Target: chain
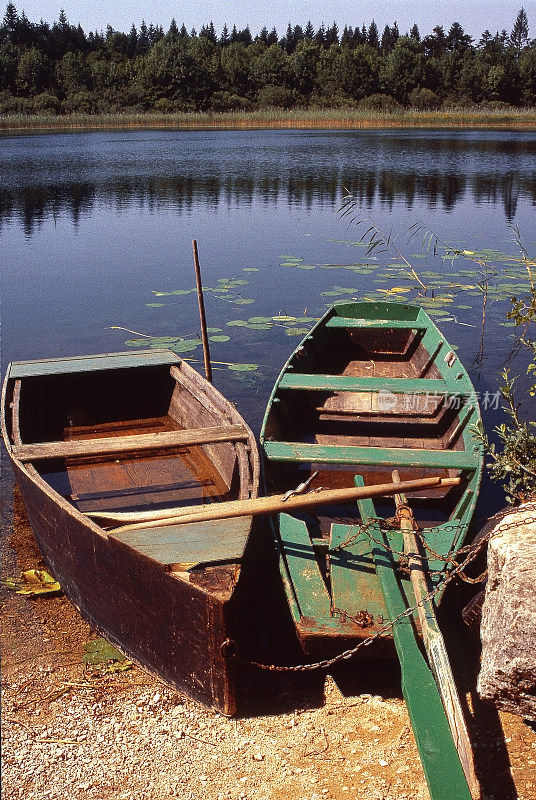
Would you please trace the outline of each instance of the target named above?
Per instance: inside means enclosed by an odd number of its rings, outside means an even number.
[[[467,556],[459,563],[455,563],[453,556],[439,557],[448,564],[455,564],[451,571],[444,573],[444,578],[415,605],[406,609],[393,619],[383,625],[372,635],[362,640],[355,646],[342,652],[334,657],[313,663],[290,666],[268,664],[242,658],[238,653],[236,643],[229,639],[225,640],[220,647],[223,657],[233,658],[241,663],[254,666],[263,670],[278,672],[304,672],[325,669],[352,658],[360,650],[369,646],[384,634],[392,630],[395,625],[402,620],[411,616],[422,606],[428,603],[456,577],[460,577],[466,568],[479,554],[492,537],[517,527],[519,522],[511,522],[506,525],[494,527],[480,540],[465,546],[457,551],[458,556],[461,552]],[[366,532],[371,539],[382,547],[394,552],[385,542],[381,542],[375,539],[365,529],[379,520],[368,520],[361,528],[358,534],[352,537],[352,541],[356,540],[361,533]],[[510,508],[497,513],[489,521],[502,519],[517,512],[515,508]],[[536,500],[523,504],[523,511],[536,511]],[[536,524],[536,516],[524,520],[524,524]],[[358,621],[345,612],[334,608],[337,613],[341,613],[351,620]],[[344,542],[335,549],[340,549],[348,543]],[[469,579],[475,583],[477,579]],[[453,528],[460,527],[454,524]],[[360,620],[359,624],[366,620]]]

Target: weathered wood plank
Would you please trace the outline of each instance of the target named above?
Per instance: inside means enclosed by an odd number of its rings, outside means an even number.
[[[122,533],[118,531],[110,535],[158,562],[165,565],[182,564],[186,569],[202,564],[238,561],[242,558],[251,527],[251,518],[245,517],[231,520],[203,522],[164,527],[160,527],[157,523],[152,528]]]
[[[156,450],[182,446],[193,446],[211,443],[241,441],[249,439],[247,430],[242,425],[229,425],[188,430],[160,432],[128,436],[104,437],[96,439],[21,444],[13,447],[13,456],[22,462],[56,458],[75,458]]]
[[[180,357],[168,350],[156,350],[143,350],[136,352],[124,352],[67,358],[39,360],[19,362],[11,362],[9,374],[11,378],[22,378],[45,375],[64,374],[112,369],[173,364],[180,362]]]
[[[407,556],[411,583],[415,600],[418,605],[418,615],[429,664],[435,679],[443,704],[455,746],[472,796],[475,800],[479,800],[481,794],[478,780],[476,776],[472,747],[446,647],[435,613],[433,601],[426,598],[432,586],[427,579],[429,569],[423,556],[414,528],[415,523],[412,511],[407,504],[406,494],[400,492],[395,495],[395,501],[400,520],[400,527],[403,534],[404,550]],[[400,481],[399,471],[393,470],[392,477],[394,482]]]
[[[393,622],[393,636],[401,667],[403,692],[410,718],[413,731],[429,788],[432,800],[471,800],[471,796],[451,733],[436,683],[419,647],[415,634],[412,620],[408,617],[401,617],[407,607],[407,601],[399,582],[394,561],[388,549],[386,539],[377,525],[373,532],[376,539],[385,541],[385,546],[374,543],[373,554],[376,570],[390,618]],[[372,500],[358,501],[359,510],[364,521],[376,517]]]
[[[331,328],[340,328],[351,329],[355,328],[362,329],[395,329],[418,330],[426,330],[428,326],[425,322],[408,321],[404,320],[370,319],[363,319],[335,316],[327,321],[326,327]]]
[[[332,524],[329,546],[329,558],[333,606],[353,616],[365,611],[372,615],[375,623],[388,615],[375,571],[372,555],[372,543],[365,530],[359,535],[360,525]],[[357,539],[340,549],[340,545],[358,535]]]
[[[431,394],[468,396],[472,394],[472,389],[460,382],[421,378],[356,377],[344,375],[310,374],[289,372],[282,377],[278,385],[280,389],[324,391],[375,392],[383,391],[395,394]]]
[[[394,448],[323,445],[295,442],[265,441],[263,446],[267,458],[273,461],[304,463],[346,464],[385,466],[444,468],[476,470],[480,463],[480,455],[465,451]]]
[[[320,621],[330,617],[330,605],[328,592],[320,573],[313,546],[305,522],[287,514],[279,514],[279,536],[283,552],[294,589],[301,616],[311,618]]]

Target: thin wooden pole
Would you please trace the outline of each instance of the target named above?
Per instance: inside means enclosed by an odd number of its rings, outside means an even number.
[[[400,485],[392,483],[340,489],[314,491],[304,495],[293,496],[284,501],[285,495],[280,495],[210,504],[198,507],[192,506],[163,510],[156,512],[89,512],[87,516],[104,521],[133,523],[122,526],[116,530],[127,530],[131,528],[148,528],[194,522],[285,512],[289,513],[295,510],[349,502],[354,502],[359,499],[393,494],[402,489],[409,492],[418,490],[435,489],[456,485],[460,482],[460,478],[449,478],[431,477],[402,482]]]
[[[201,276],[198,253],[197,242],[193,238],[193,250],[199,311],[200,316],[201,330],[203,348],[204,362],[206,379],[212,383],[212,375],[209,346],[206,321],[204,302]]]

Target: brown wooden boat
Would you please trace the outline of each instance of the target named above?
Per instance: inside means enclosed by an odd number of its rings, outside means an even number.
[[[45,559],[62,588],[88,622],[129,657],[195,699],[228,715],[235,712],[235,688],[230,664],[220,647],[233,628],[233,595],[238,584],[244,552],[252,531],[252,516],[161,526],[108,530],[103,527],[118,513],[129,519],[165,509],[174,514],[194,505],[257,497],[260,462],[253,434],[233,405],[173,352],[156,350],[38,361],[14,362],[8,367],[2,394],[2,431],[33,531]]]

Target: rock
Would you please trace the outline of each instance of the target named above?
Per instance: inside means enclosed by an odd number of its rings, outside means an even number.
[[[536,514],[532,503],[521,507],[499,521],[490,539],[488,549],[488,579],[482,613],[481,635],[482,643],[482,662],[477,688],[481,697],[492,701],[502,710],[536,721]]]

